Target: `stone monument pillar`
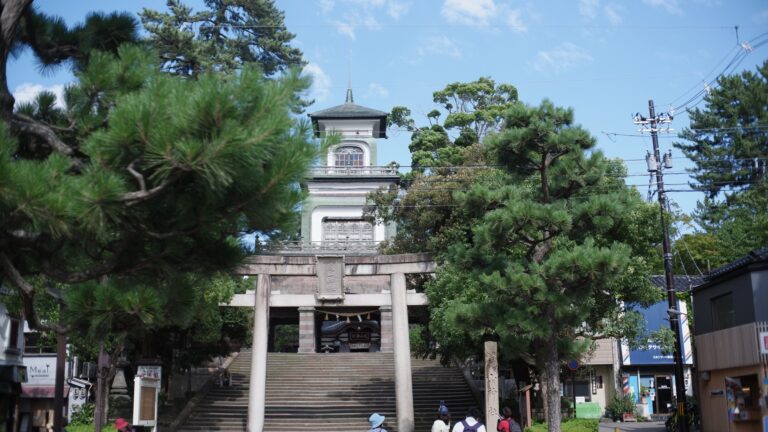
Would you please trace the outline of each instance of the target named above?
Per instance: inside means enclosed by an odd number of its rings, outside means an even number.
[[[499,413],[498,405],[499,401],[498,382],[499,384],[497,349],[497,339],[485,339],[484,346],[485,372],[485,412],[486,424],[490,424],[492,420],[498,419]]]

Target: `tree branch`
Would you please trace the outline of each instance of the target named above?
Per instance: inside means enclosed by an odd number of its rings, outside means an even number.
[[[146,191],[146,186],[145,181],[143,175],[138,172],[134,169],[134,164],[139,160],[137,159],[133,161],[128,165],[127,169],[132,176],[136,179],[139,184],[141,192],[142,191]]]
[[[71,158],[73,165],[78,168],[82,168],[83,162],[75,154],[75,150],[61,140],[53,130],[47,125],[23,114],[14,113],[11,120],[12,126],[20,131],[34,135],[42,139],[55,151]]]
[[[0,265],[2,272],[7,278],[15,286],[22,301],[22,305],[24,310],[24,317],[31,329],[38,330],[53,331],[60,334],[66,334],[72,329],[68,326],[64,326],[56,324],[43,324],[37,315],[34,306],[35,288],[18,271],[5,253],[0,251]]]
[[[151,189],[147,190],[146,189],[134,192],[124,193],[118,200],[122,202],[126,202],[126,206],[131,206],[135,205],[152,198],[160,194],[171,182],[165,181],[157,186]]]

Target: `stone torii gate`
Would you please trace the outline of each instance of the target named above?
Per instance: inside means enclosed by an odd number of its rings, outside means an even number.
[[[255,290],[235,296],[228,306],[254,307],[253,347],[247,428],[248,432],[263,432],[266,400],[267,358],[271,307],[297,308],[299,316],[299,353],[316,352],[316,329],[314,315],[316,307],[378,307],[380,311],[381,350],[394,352],[397,421],[400,432],[415,432],[409,336],[408,306],[426,306],[428,302],[425,294],[406,289],[406,274],[433,273],[436,265],[429,254],[376,255],[357,256],[336,254],[325,255],[306,254],[284,255],[263,255],[251,257],[236,273],[257,277]]]

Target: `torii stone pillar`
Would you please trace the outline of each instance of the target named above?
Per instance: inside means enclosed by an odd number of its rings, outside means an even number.
[[[393,273],[391,277],[390,287],[391,291],[394,352],[397,421],[398,425],[397,430],[401,432],[414,432],[415,428],[412,386],[411,363],[407,301],[406,300],[406,282],[404,273]]]
[[[267,357],[269,333],[268,335],[269,320],[270,274],[259,274],[255,294],[254,317],[253,340],[249,394],[248,417],[248,432],[263,432],[264,426],[266,394]]]

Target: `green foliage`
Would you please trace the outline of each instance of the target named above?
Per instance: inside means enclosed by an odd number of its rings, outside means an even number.
[[[184,339],[218,347],[225,324],[235,332],[234,318],[245,315],[229,312],[227,323],[218,305],[227,302],[240,284],[227,274],[246,254],[237,236],[256,231],[267,234],[295,231],[297,205],[304,196],[297,186],[317,153],[308,122],[297,122],[293,116],[297,97],[309,84],[294,71],[287,72],[278,79],[266,79],[261,71],[245,66],[234,76],[201,73],[195,81],[161,73],[154,53],[124,44],[113,53],[92,51],[77,73],[78,82],[66,89],[67,109],[56,108],[50,95],[43,94],[14,114],[41,127],[56,126],[49,135],[39,135],[30,128],[9,128],[7,122],[0,123],[0,224],[5,228],[0,235],[3,278],[17,287],[19,307],[25,309],[32,325],[38,326],[35,311],[45,318],[44,326],[53,327],[59,319],[39,303],[48,296],[42,286],[58,282],[68,303],[67,326],[82,331],[82,336],[72,337],[80,352],[93,356],[94,341],[105,337],[110,349],[120,349],[126,342],[141,349],[144,339],[168,329],[184,330]]]
[[[179,0],[168,0],[169,12],[161,12],[145,8],[141,14],[142,23],[149,34],[148,41],[160,54],[164,69],[174,74],[196,76],[204,72],[233,72],[247,65],[258,65],[268,77],[295,67],[300,67],[304,64],[301,51],[289,45],[295,36],[285,28],[283,12],[276,8],[273,0],[205,0],[206,10],[195,13]]]
[[[621,419],[624,413],[630,413],[635,414],[636,412],[634,397],[630,394],[625,395],[617,393],[614,396],[606,407],[607,415],[615,421]]]
[[[80,424],[76,425],[72,425],[66,426],[66,432],[93,432],[95,429],[92,424],[88,425],[84,424]],[[106,425],[101,428],[101,432],[117,432],[113,425]]]
[[[86,403],[78,407],[76,407],[70,417],[70,423],[68,427],[68,430],[74,426],[81,425],[87,425],[92,427],[94,415],[95,408],[95,404],[91,403]]]
[[[687,249],[677,251],[701,269],[718,266],[742,257],[752,250],[768,245],[768,185],[766,179],[768,172],[768,134],[763,126],[768,122],[768,60],[754,71],[746,71],[736,75],[720,77],[716,88],[705,99],[705,107],[688,112],[692,123],[679,136],[686,141],[674,143],[696,166],[690,171],[697,182],[696,187],[706,193],[706,198],[698,204],[694,216],[702,231],[689,235],[684,242]]]
[[[32,49],[43,70],[48,70],[68,63],[75,70],[81,70],[88,64],[90,54],[96,51],[113,52],[122,44],[138,42],[137,22],[131,14],[115,12],[108,14],[96,12],[87,14],[85,21],[70,28],[61,18],[46,15],[33,7],[28,7],[20,19],[17,35],[17,44],[13,49],[17,51],[26,46]]]
[[[438,122],[442,113],[438,110],[434,110],[427,114],[430,125],[417,128],[408,107],[394,107],[389,117],[389,125],[397,125],[413,132],[409,147],[412,157],[412,166],[415,171],[423,171],[424,167],[451,166],[464,164],[467,155],[464,149],[476,144],[489,133],[499,130],[505,112],[517,102],[517,88],[508,84],[499,84],[487,77],[483,77],[473,82],[463,83],[456,82],[448,85],[443,89],[433,93],[433,99],[447,114],[442,125]],[[453,139],[449,132],[458,133]]]
[[[659,294],[649,286],[647,254],[653,250],[640,241],[651,237],[646,218],[652,214],[650,206],[620,180],[618,165],[592,149],[595,141],[588,133],[573,123],[573,112],[544,101],[538,108],[516,104],[508,110],[502,130],[484,141],[493,160],[507,169],[501,175],[477,176],[465,186],[466,191],[453,194],[464,230],[459,232],[438,256],[443,263],[426,291],[430,301],[432,333],[443,350],[460,356],[473,354],[487,335],[499,337],[502,357],[525,359],[538,369],[546,386],[553,386],[546,404],[550,418],[558,419],[560,411],[559,388],[560,363],[566,358],[579,357],[589,346],[592,338],[641,334],[641,321],[624,306],[631,302],[652,302]]]
[[[598,432],[598,419],[567,419],[561,423],[561,432]],[[529,428],[525,428],[525,432],[543,432],[547,431],[547,423],[537,423]]]
[[[279,325],[275,327],[274,344],[274,348],[276,352],[294,352],[299,342],[299,326],[291,324],[292,325]]]

